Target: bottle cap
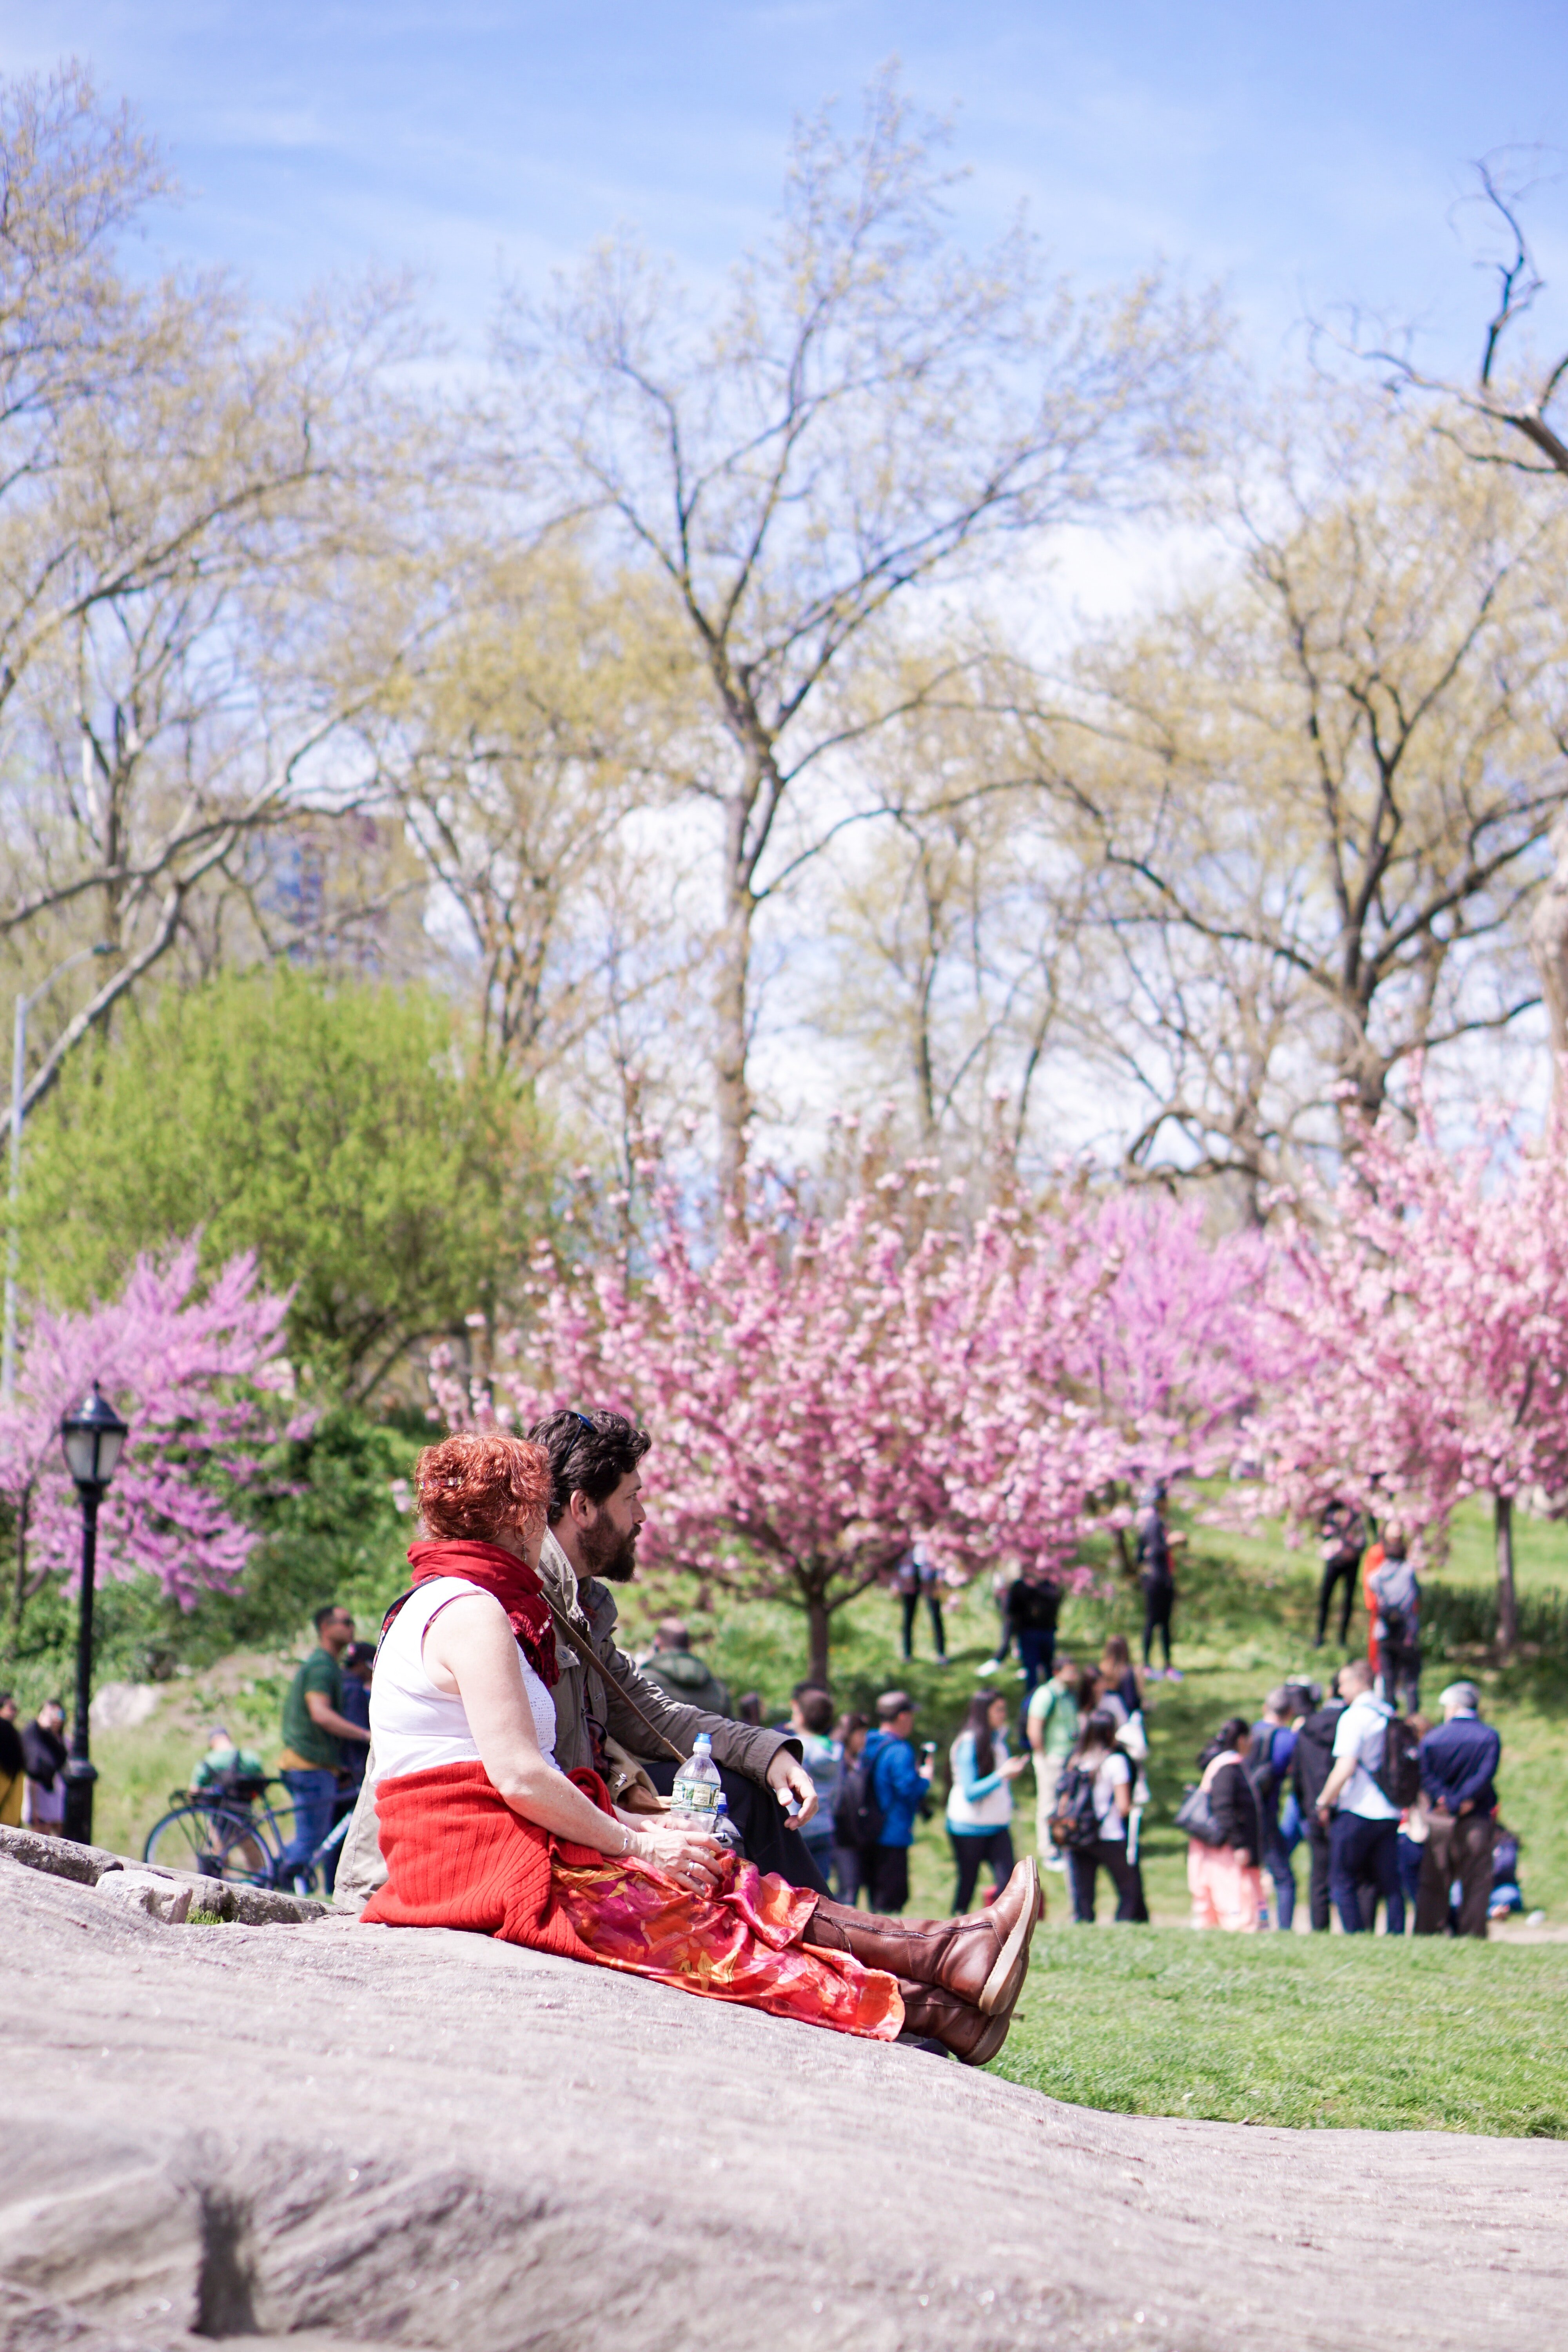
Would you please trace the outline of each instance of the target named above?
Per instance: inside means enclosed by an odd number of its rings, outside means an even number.
[[[694,1746],[694,1750],[703,1750],[710,1752],[711,1747],[710,1734],[702,1733],[696,1736]]]

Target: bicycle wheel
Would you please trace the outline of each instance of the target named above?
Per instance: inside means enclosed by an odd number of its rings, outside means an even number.
[[[149,1833],[143,1850],[142,1861],[166,1868],[234,1883],[265,1886],[273,1885],[275,1858],[258,1824],[245,1815],[206,1806],[189,1804],[175,1809],[162,1819]]]

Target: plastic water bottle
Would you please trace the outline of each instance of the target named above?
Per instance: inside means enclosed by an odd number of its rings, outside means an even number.
[[[711,1833],[717,1842],[729,1852],[743,1858],[744,1849],[741,1833],[730,1816],[726,1795],[721,1787],[718,1796],[716,1812],[711,1830]]]
[[[673,1786],[669,1822],[674,1826],[702,1830],[711,1834],[721,1790],[720,1771],[712,1760],[710,1737],[700,1733],[695,1738],[693,1754],[678,1770]]]

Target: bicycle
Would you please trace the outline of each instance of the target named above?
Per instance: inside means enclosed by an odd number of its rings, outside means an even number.
[[[281,1874],[282,1860],[293,1835],[293,1804],[274,1805],[268,1791],[283,1784],[275,1780],[247,1778],[218,1782],[207,1789],[170,1791],[171,1810],[149,1831],[142,1859],[148,1864],[229,1883],[291,1892]],[[346,1813],[311,1854],[307,1869],[298,1874],[314,1885],[317,1871],[342,1841],[350,1816]]]

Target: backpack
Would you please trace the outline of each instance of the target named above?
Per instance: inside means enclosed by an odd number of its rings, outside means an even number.
[[[1332,1768],[1334,1731],[1346,1703],[1334,1699],[1309,1716],[1299,1725],[1293,1760],[1293,1784],[1303,1812],[1312,1814]]]
[[[1277,1726],[1262,1723],[1256,1727],[1245,1761],[1245,1768],[1260,1804],[1266,1811],[1270,1807],[1278,1790],[1279,1781],[1273,1761],[1273,1747]]]
[[[1408,1718],[1395,1716],[1389,1718],[1385,1727],[1383,1759],[1373,1777],[1387,1801],[1402,1811],[1415,1803],[1422,1789],[1418,1759],[1419,1738]]]
[[[1095,1774],[1080,1766],[1068,1765],[1061,1773],[1057,1785],[1049,1827],[1051,1840],[1059,1849],[1082,1851],[1096,1845],[1101,1833],[1095,1806]]]
[[[1380,1643],[1396,1649],[1409,1648],[1415,1642],[1420,1588],[1406,1559],[1387,1559],[1370,1578],[1371,1590],[1376,1602]]]
[[[880,1843],[885,1821],[875,1786],[877,1755],[868,1759],[863,1752],[853,1763],[846,1762],[833,1816],[834,1837],[837,1845],[864,1853]]]

